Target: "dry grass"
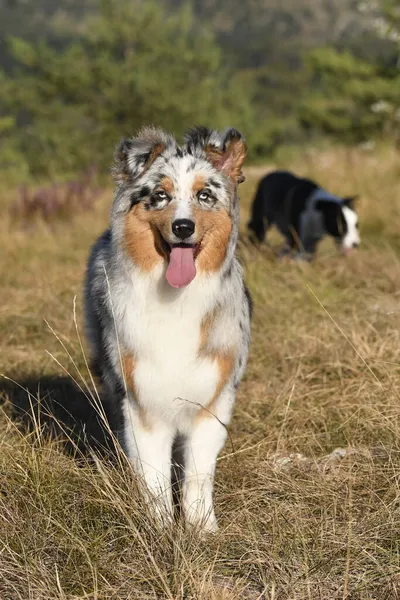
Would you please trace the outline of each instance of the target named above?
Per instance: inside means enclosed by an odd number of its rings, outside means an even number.
[[[14,224],[18,223],[18,225],[27,229],[32,227],[37,219],[40,219],[48,224],[60,219],[65,220],[71,219],[82,211],[91,211],[97,198],[101,195],[102,188],[96,185],[97,167],[92,165],[74,179],[61,183],[54,182],[36,189],[30,189],[25,185],[19,187],[16,199],[9,208]]]
[[[400,171],[398,154],[385,149],[372,154],[338,149],[291,159],[291,168],[315,177],[336,193],[360,193],[362,249],[348,260],[338,257],[330,243],[323,243],[316,264],[302,266],[277,262],[268,248],[261,255],[242,244],[241,249],[255,303],[251,356],[230,429],[231,438],[219,460],[216,483],[216,508],[222,531],[205,540],[179,525],[160,534],[142,502],[133,478],[122,456],[116,461],[67,455],[57,438],[50,442],[42,430],[43,415],[30,433],[20,433],[15,424],[11,402],[26,410],[37,396],[67,405],[74,414],[84,413],[85,396],[74,388],[61,365],[83,385],[70,357],[91,388],[74,323],[73,299],[76,294],[79,328],[82,319],[81,282],[89,246],[106,223],[111,193],[100,200],[94,214],[80,214],[72,225],[62,224],[50,232],[45,226],[28,234],[9,227],[6,215],[1,224],[3,302],[0,309],[2,372],[33,393],[32,397],[10,381],[3,381],[4,413],[0,418],[0,596],[1,600],[132,599],[305,599],[386,600],[400,598],[400,423],[399,394],[400,384]],[[256,180],[263,173],[252,171],[243,187],[243,230]],[[96,422],[92,418],[92,431],[96,436]],[[9,200],[4,192],[4,213]],[[58,337],[46,326],[46,318]]]

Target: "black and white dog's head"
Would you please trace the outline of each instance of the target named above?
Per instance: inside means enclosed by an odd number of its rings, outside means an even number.
[[[315,207],[322,215],[324,228],[327,234],[331,235],[344,253],[347,254],[354,248],[358,247],[360,243],[359,224],[358,216],[353,205],[356,197],[349,197],[335,201],[331,199],[317,199],[315,203]]]

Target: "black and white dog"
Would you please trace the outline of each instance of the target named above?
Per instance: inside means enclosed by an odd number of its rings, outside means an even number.
[[[290,172],[282,171],[275,171],[265,176],[260,182],[252,206],[252,215],[248,227],[259,242],[263,241],[270,226],[274,224],[285,238],[286,242],[281,255],[297,252],[296,257],[310,259],[316,251],[317,243],[326,235],[331,235],[346,255],[354,248],[359,246],[360,240],[358,228],[358,217],[353,206],[355,197],[340,198],[328,192],[311,180],[298,177]]]

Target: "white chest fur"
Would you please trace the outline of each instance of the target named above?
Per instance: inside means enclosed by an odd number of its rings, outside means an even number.
[[[114,311],[117,316],[119,342],[122,351],[134,356],[134,384],[140,405],[147,411],[163,419],[174,423],[179,427],[185,428],[185,421],[203,406],[208,404],[214,395],[219,379],[218,368],[214,360],[198,355],[201,342],[201,325],[204,318],[213,308],[218,297],[219,285],[219,277],[207,277],[198,275],[190,285],[180,290],[171,288],[166,282],[161,267],[148,275],[135,272],[131,281],[119,285],[113,296]]]

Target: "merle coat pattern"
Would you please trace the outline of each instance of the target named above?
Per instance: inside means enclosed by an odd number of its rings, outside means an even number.
[[[235,255],[239,217],[238,185],[243,179],[241,168],[247,149],[241,135],[233,129],[220,133],[199,127],[188,132],[183,145],[179,146],[173,137],[160,130],[145,127],[135,138],[121,142],[115,157],[114,176],[117,181],[109,228],[94,245],[88,264],[85,288],[86,328],[95,368],[103,383],[105,392],[120,412],[120,441],[142,481],[161,521],[171,517],[173,510],[171,484],[172,447],[178,436],[183,440],[183,461],[184,475],[182,504],[186,521],[211,532],[217,528],[212,499],[213,481],[217,456],[224,444],[237,389],[246,365],[250,335],[251,300],[243,280],[242,268]]]

